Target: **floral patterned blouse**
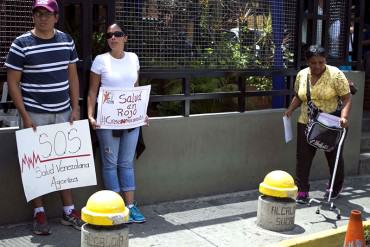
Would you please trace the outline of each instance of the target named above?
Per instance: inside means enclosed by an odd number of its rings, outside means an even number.
[[[328,65],[326,65],[326,69],[314,86],[310,85],[311,98],[313,102],[318,108],[324,112],[329,113],[333,112],[337,109],[338,103],[338,97],[343,96],[350,93],[349,83],[345,76],[343,72],[336,67]],[[303,69],[297,74],[295,84],[295,88],[296,96],[302,101],[301,108],[301,112],[297,122],[304,124],[307,124],[308,120],[307,109],[307,98],[306,93],[307,74],[310,81],[312,80],[311,78],[310,67]]]

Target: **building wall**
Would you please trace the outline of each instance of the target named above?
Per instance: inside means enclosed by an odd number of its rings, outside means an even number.
[[[144,139],[147,147],[140,159],[136,161],[136,171],[137,189],[136,198],[139,204],[149,204],[167,201],[246,190],[255,190],[268,172],[278,169],[285,170],[294,176],[296,140],[285,145],[282,120],[284,109],[269,110],[253,111],[242,113],[218,114],[183,117],[151,119],[149,127],[143,128]],[[0,166],[2,170],[0,174],[0,196],[3,200],[0,204],[1,217],[0,224],[13,223],[30,220],[32,212],[31,207],[26,202],[19,173],[15,137],[14,131],[2,131],[0,135]],[[359,91],[353,98],[353,107],[350,118],[350,130],[344,147],[345,167],[345,175],[357,175],[359,162],[360,143],[364,81],[364,74],[360,72],[350,72],[346,75],[352,80],[358,82]],[[83,207],[91,194],[102,189],[100,174],[100,164],[97,149],[95,149],[96,170],[98,175],[98,185],[73,190],[76,207]],[[328,178],[328,171],[323,153],[319,151],[314,160],[311,175],[312,180]],[[48,217],[60,217],[62,213],[61,203],[57,193],[53,193],[44,197]],[[296,120],[298,112],[292,117]]]
[[[363,106],[364,110],[370,110],[370,79],[369,79],[365,81],[364,98]]]

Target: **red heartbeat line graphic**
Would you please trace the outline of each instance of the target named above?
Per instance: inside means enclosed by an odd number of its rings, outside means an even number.
[[[55,158],[48,159],[44,160],[41,160],[38,154],[35,154],[34,151],[31,157],[24,154],[24,157],[22,158],[21,165],[21,171],[23,174],[23,168],[24,166],[28,166],[29,169],[34,168],[35,166],[38,162],[42,163],[55,160],[69,159],[72,158],[83,157],[90,156],[90,154],[86,154],[70,156],[66,156]]]
[[[27,165],[29,169],[31,169],[31,165],[33,169],[35,165],[38,161],[41,162],[42,162],[38,154],[35,154],[34,151],[32,157],[28,157],[25,153],[24,156],[22,159],[21,164],[21,171],[23,174],[23,169],[24,165]]]

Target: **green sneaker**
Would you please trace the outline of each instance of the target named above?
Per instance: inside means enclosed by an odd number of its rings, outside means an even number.
[[[145,218],[139,209],[135,204],[133,207],[129,208],[129,219],[128,223],[144,223],[146,221]]]

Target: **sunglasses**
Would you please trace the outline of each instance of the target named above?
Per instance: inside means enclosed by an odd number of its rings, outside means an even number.
[[[113,37],[113,34],[116,38],[125,36],[125,33],[121,31],[116,31],[114,32],[107,32],[105,35],[106,39],[109,39]]]
[[[310,46],[309,48],[309,52],[314,53],[324,53],[325,51],[325,49],[321,47],[314,46]]]

